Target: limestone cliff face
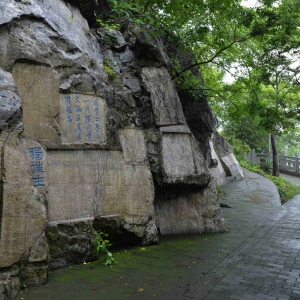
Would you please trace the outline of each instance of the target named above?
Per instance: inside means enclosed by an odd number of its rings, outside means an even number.
[[[227,231],[219,206],[215,185],[224,183],[228,178],[241,177],[242,173],[229,145],[216,132],[213,124],[214,116],[206,100],[202,99],[200,105],[190,100],[187,95],[178,94],[169,75],[171,63],[163,44],[159,38],[148,39],[140,28],[127,19],[121,19],[121,32],[105,29],[92,30],[78,8],[61,0],[42,1],[38,0],[2,0],[0,4],[0,131],[1,154],[0,249],[0,299],[15,298],[20,288],[20,281],[30,285],[41,284],[46,281],[48,266],[54,268],[93,258],[93,230],[108,232],[115,245],[149,244],[158,242],[158,234],[171,234]],[[88,15],[92,12],[84,7],[83,11]]]

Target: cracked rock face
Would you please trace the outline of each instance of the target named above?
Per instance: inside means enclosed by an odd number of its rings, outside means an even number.
[[[32,286],[46,282],[48,268],[57,268],[90,259],[97,259],[93,253],[94,230],[107,232],[115,245],[152,244],[158,242],[158,233],[165,234],[212,232],[227,231],[218,203],[215,183],[225,182],[228,178],[241,177],[242,173],[229,145],[214,131],[214,116],[206,100],[202,99],[200,108],[185,95],[178,94],[170,77],[171,62],[160,38],[148,39],[145,32],[131,21],[125,18],[120,18],[121,30],[91,29],[78,8],[62,0],[41,1],[37,0],[1,0],[0,7],[0,135],[1,150],[0,251],[0,299],[15,298],[20,288],[20,281]],[[94,7],[83,8],[85,15],[91,15]],[[71,1],[81,7],[82,1]],[[199,115],[199,120],[195,116],[195,110]]]

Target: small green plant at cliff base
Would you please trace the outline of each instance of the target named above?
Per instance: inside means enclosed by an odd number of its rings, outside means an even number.
[[[220,186],[216,186],[216,189],[218,196],[226,194],[225,193],[225,192]]]
[[[108,237],[108,234],[106,234],[102,232],[98,233],[97,231],[94,231],[95,238],[94,242],[95,248],[94,252],[99,254],[104,253],[106,253],[105,262],[104,264],[107,265],[112,265],[114,262],[115,261],[112,254],[108,249],[108,248],[112,246],[112,245],[108,239],[104,239]]]
[[[108,65],[107,66],[105,63],[104,68],[107,73],[109,78],[112,79],[116,78],[117,77],[117,73]]]

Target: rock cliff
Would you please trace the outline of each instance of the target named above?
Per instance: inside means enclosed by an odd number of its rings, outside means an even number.
[[[230,145],[216,133],[214,122],[215,118],[206,100],[196,102],[183,93],[176,91],[169,74],[172,64],[161,40],[155,36],[149,39],[143,30],[126,18],[120,20],[122,30],[103,29],[92,29],[77,7],[89,18],[94,15],[94,10],[102,7],[95,4],[85,7],[82,1],[72,1],[73,5],[61,0],[1,0],[0,7],[0,144],[1,149],[0,214],[0,299],[9,299],[17,296],[22,283],[33,285],[46,283],[48,267],[54,268],[94,258],[93,249],[94,230],[108,232],[115,245],[149,244],[157,243],[159,234],[171,234],[227,231],[218,203],[215,186],[231,178],[242,178],[242,172],[232,153]],[[102,6],[108,4],[102,0]]]

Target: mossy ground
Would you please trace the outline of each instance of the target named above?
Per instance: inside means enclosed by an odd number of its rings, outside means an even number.
[[[160,244],[146,247],[139,247],[124,249],[116,249],[112,251],[117,264],[110,266],[104,266],[102,257],[97,261],[70,266],[69,268],[57,270],[49,274],[48,282],[45,286],[34,287],[24,290],[20,296],[27,300],[37,300],[100,299],[153,299],[165,291],[168,295],[177,294],[176,287],[184,288],[184,282],[192,277],[195,272],[203,276],[209,271],[216,262],[221,260],[225,254],[218,250],[215,246],[216,243],[221,245],[224,234],[192,234],[188,235],[169,236],[163,237]]]

